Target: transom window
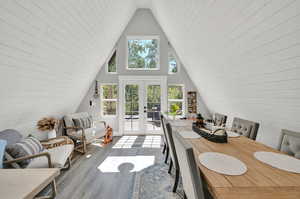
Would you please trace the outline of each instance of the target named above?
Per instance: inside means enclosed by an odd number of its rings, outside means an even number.
[[[177,59],[174,53],[173,52],[169,52],[168,55],[168,73],[170,74],[174,74],[178,72],[179,66]]]
[[[171,115],[175,115],[180,116],[184,115],[184,89],[183,85],[169,85],[168,88],[168,111]]]
[[[107,72],[109,73],[113,73],[113,74],[117,73],[117,69],[116,58],[117,54],[115,49],[113,52],[113,53],[109,59],[107,63]]]
[[[101,112],[102,116],[116,116],[117,112],[117,85],[115,84],[105,84],[101,85]]]
[[[149,36],[145,36],[143,37],[128,37],[127,40],[127,69],[132,70],[158,70],[159,68],[159,37]]]

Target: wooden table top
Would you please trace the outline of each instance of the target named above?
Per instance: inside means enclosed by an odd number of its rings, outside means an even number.
[[[0,169],[0,198],[11,199],[27,199],[32,198],[36,195],[51,182],[53,181],[55,177],[59,175],[60,171],[58,170],[60,169],[53,168],[49,169]]]
[[[239,159],[247,165],[248,170],[244,175],[238,176],[230,176],[217,173],[206,168],[198,162],[198,165],[208,184],[210,190],[214,197],[220,199],[251,199],[257,198],[262,199],[269,199],[300,198],[300,174],[291,173],[274,168],[257,160],[253,155],[254,152],[259,151],[264,151],[279,152],[260,143],[259,143],[242,136],[237,138],[228,138],[228,143],[224,144],[214,143],[205,139],[187,139],[192,145],[196,156],[196,160],[198,160],[198,155],[203,152],[218,152],[230,155]]]
[[[235,138],[228,138],[228,143],[214,143],[203,138],[197,139],[185,139],[192,144],[195,154],[195,158],[202,173],[208,185],[208,188],[215,199],[300,199],[300,174],[293,173],[274,168],[257,160],[253,155],[255,152],[259,151],[280,152],[272,148],[242,136]],[[244,162],[247,166],[248,170],[245,174],[238,176],[231,176],[217,173],[204,167],[198,160],[198,155],[204,152],[218,152],[233,156]],[[191,130],[190,126],[185,129]],[[183,130],[177,127],[176,130]]]

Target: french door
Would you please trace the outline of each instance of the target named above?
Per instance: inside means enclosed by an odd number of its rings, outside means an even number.
[[[123,134],[127,135],[132,134],[138,134],[142,135],[147,134],[161,134],[162,130],[160,126],[160,112],[166,110],[166,92],[166,77],[158,76],[159,77],[141,76],[120,76],[119,83],[120,103],[119,110],[120,108],[119,125],[119,131]]]

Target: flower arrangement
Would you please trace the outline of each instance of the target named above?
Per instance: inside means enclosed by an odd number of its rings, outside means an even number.
[[[58,125],[59,124],[59,120],[55,118],[51,117],[46,117],[44,118],[43,118],[37,122],[37,126],[38,130],[43,131],[51,131],[55,129]]]

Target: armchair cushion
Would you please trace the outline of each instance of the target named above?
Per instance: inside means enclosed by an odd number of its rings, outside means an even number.
[[[43,147],[40,142],[36,138],[32,137],[28,137],[18,142],[7,146],[6,151],[14,158],[18,158],[30,155],[34,155],[39,153],[43,151]],[[20,162],[20,166],[25,167],[30,163],[31,159],[27,160],[25,160]]]
[[[67,160],[71,154],[73,150],[74,146],[70,144],[66,144],[68,145],[64,145],[57,147],[56,147],[49,149],[44,150],[43,152],[47,152],[50,154],[53,167],[58,168],[63,168]],[[47,168],[48,166],[48,162],[46,157],[37,157],[39,158],[35,158],[28,164],[27,168]]]

